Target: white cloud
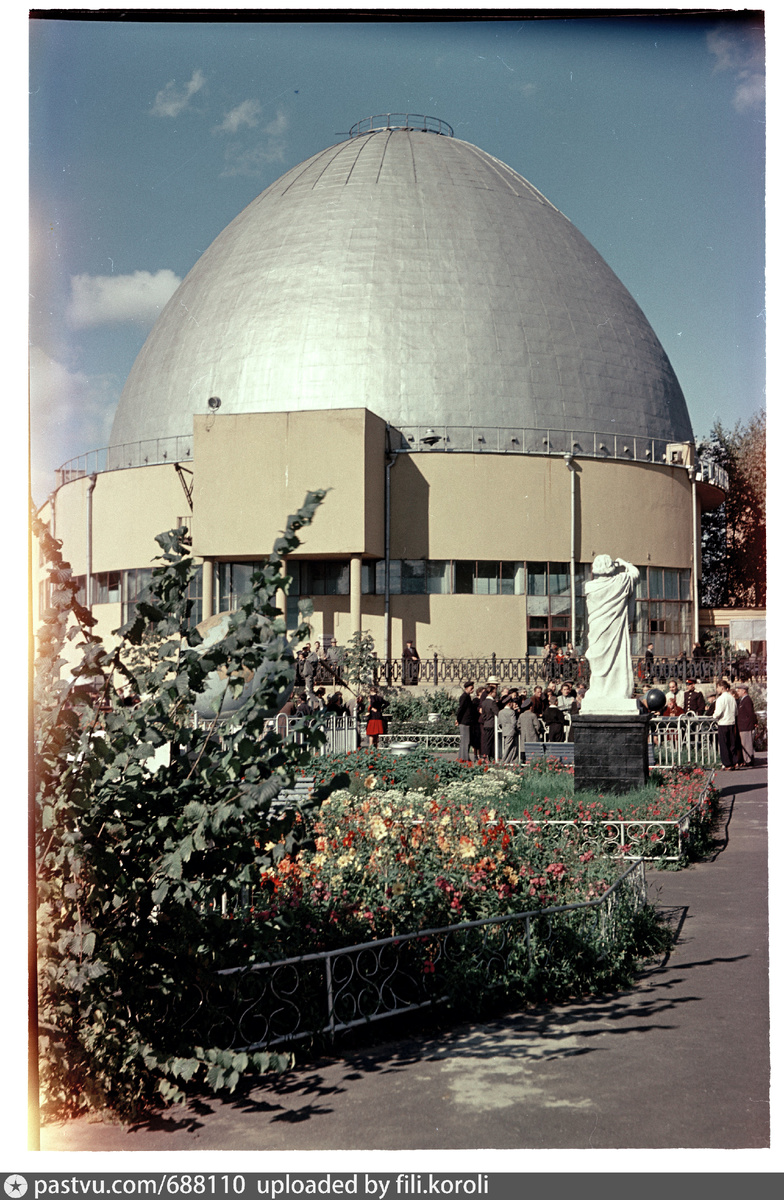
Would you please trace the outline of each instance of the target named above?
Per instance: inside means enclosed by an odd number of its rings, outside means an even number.
[[[757,74],[750,74],[737,86],[733,100],[734,108],[740,113],[759,107],[765,102],[765,81],[764,76]]]
[[[765,97],[764,59],[765,55],[764,34],[761,24],[739,28],[726,24],[720,24],[706,35],[708,49],[715,59],[714,72],[732,72],[736,80],[736,87],[733,97],[733,107],[741,114],[763,106]]]
[[[89,376],[54,359],[39,347],[33,346],[30,352],[30,423],[32,490],[35,503],[41,504],[54,486],[54,471],[66,461],[80,453],[107,445],[120,390],[118,382],[112,375]]]
[[[170,269],[162,269],[153,274],[146,271],[137,271],[129,275],[92,276],[84,274],[71,277],[71,295],[66,314],[69,323],[75,328],[84,328],[103,324],[129,321],[150,322],[155,320],[164,306],[181,282],[180,278]]]
[[[251,128],[258,124],[261,114],[261,105],[257,100],[247,99],[225,114],[223,122],[217,128],[218,132],[236,133],[244,126]]]
[[[249,149],[240,150],[237,146],[230,146],[226,153],[227,167],[221,172],[223,178],[240,175],[253,176],[260,175],[266,163],[284,161],[286,150],[285,134],[289,125],[289,118],[284,112],[278,111],[277,116],[262,129],[263,139]]]
[[[206,79],[201,69],[196,69],[187,84],[179,85],[173,80],[157,93],[151,111],[151,115],[163,117],[176,117],[188,107],[193,96],[204,86]]]

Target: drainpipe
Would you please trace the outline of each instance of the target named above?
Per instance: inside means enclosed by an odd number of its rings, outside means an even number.
[[[86,608],[92,613],[93,595],[92,579],[93,575],[93,494],[97,481],[97,474],[93,473],[89,478],[87,493],[87,544],[86,567]]]
[[[692,500],[692,521],[693,541],[692,556],[693,560],[692,575],[693,609],[693,644],[699,643],[699,593],[698,570],[700,562],[700,524],[698,516],[697,493],[697,470],[695,465],[688,469],[689,478],[691,482]]]
[[[394,465],[399,452],[390,449],[390,427],[387,422],[386,431],[385,479],[384,511],[385,527],[384,561],[385,565],[384,608],[385,619],[384,632],[384,659],[386,663],[390,664],[391,648],[391,623],[390,600],[390,548],[391,526],[391,469]]]
[[[575,560],[576,552],[576,465],[574,461],[574,456],[570,453],[566,453],[563,458],[570,473],[570,599],[572,643],[576,644],[576,581],[575,576],[576,564]]]

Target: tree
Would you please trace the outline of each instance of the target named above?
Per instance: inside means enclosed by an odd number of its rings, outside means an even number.
[[[766,603],[766,428],[764,412],[760,411],[745,426],[739,423],[729,431],[717,420],[708,438],[697,448],[700,456],[711,459],[726,470],[728,477],[728,491],[725,499],[718,509],[702,515],[702,571],[701,604],[710,607],[764,607]]]
[[[287,1056],[229,1050],[224,999],[216,996],[216,971],[261,959],[280,941],[281,929],[258,915],[251,921],[226,919],[247,910],[246,900],[263,869],[308,838],[307,811],[274,815],[270,805],[325,735],[315,726],[304,746],[279,735],[268,720],[294,682],[296,646],[310,634],[304,621],[290,638],[275,602],[276,590],[291,583],[281,572],[284,557],[300,544],[297,531],[311,522],[324,493],[316,492],[292,518],[221,639],[207,648],[189,621],[188,585],[195,569],[184,527],[157,537],[162,550],[149,589],[110,651],[95,634],[92,614],[77,602],[77,585],[46,527],[33,514],[33,528],[49,561],[50,604],[39,639],[35,701],[39,980],[44,1111],[108,1106],[128,1117],[152,1102],[178,1100],[185,1081],[232,1089],[241,1075],[284,1067]],[[202,727],[193,719],[197,701],[217,671],[226,681],[226,689],[241,700],[227,728]],[[76,638],[82,655],[70,682],[59,680],[65,638]]]

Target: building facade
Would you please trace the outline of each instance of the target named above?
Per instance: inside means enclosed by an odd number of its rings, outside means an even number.
[[[388,114],[358,124],[347,140],[316,154],[266,189],[216,238],[167,304],[137,359],[120,399],[109,446],[63,466],[45,511],[105,635],[127,616],[149,575],[156,533],[185,523],[200,567],[193,593],[202,619],[235,607],[253,571],[307,491],[325,487],[329,493],[288,566],[293,582],[288,604],[292,623],[299,597],[312,598],[314,637],[345,642],[359,627],[372,632],[379,654],[397,656],[410,639],[422,655],[518,657],[542,652],[547,643],[583,642],[582,587],[597,553],[623,557],[641,569],[632,648],[675,655],[696,641],[700,512],[721,502],[723,479],[708,463],[698,463],[685,399],[663,348],[631,295],[576,228],[523,177],[430,118]]]

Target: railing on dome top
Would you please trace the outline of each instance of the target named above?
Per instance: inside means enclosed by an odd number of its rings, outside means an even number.
[[[452,137],[454,133],[453,128],[446,122],[439,119],[421,114],[405,113],[389,113],[375,115],[364,119],[353,125],[349,131],[349,137],[356,137],[363,134],[383,129],[391,129],[395,128],[437,133]]]
[[[390,431],[398,436],[398,443],[390,448],[400,453],[436,452],[517,454],[562,456],[567,453],[580,457],[667,464],[667,441],[612,434],[528,428],[493,428],[404,426]],[[192,460],[193,439],[189,434],[126,443],[91,451],[67,461],[56,472],[56,487],[93,473]],[[709,459],[698,459],[698,480],[709,482],[726,491],[728,487],[726,472]],[[681,465],[670,460],[669,465]]]

